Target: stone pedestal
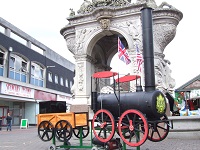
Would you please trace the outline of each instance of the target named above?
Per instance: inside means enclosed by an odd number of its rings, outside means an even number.
[[[172,121],[173,125],[173,129],[170,129],[170,131],[168,137],[168,138],[185,139],[200,139],[200,125],[199,127],[200,121],[200,116],[172,116],[167,118]]]

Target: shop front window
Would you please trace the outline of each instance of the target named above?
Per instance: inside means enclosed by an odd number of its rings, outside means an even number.
[[[35,63],[32,63],[31,68],[31,84],[42,87],[44,86],[44,69],[39,65]]]
[[[9,61],[9,78],[23,82],[25,82],[26,84],[28,72],[27,71],[27,61],[21,57],[17,55],[14,55],[12,54]]]

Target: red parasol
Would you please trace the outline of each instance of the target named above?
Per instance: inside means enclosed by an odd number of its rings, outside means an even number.
[[[117,75],[118,73],[110,71],[103,71],[101,72],[97,72],[93,74],[93,77],[96,78],[107,78]]]
[[[127,82],[138,79],[141,77],[138,75],[127,75],[122,77],[121,77],[115,80],[117,82],[121,82],[119,83],[123,82]]]

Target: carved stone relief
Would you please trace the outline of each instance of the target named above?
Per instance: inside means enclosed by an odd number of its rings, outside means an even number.
[[[120,28],[124,30],[132,37],[133,41],[141,42],[142,40],[142,29],[141,29],[142,27],[140,18],[136,18],[132,20],[128,20],[123,22],[116,23],[112,23],[110,24],[114,27]]]
[[[171,69],[169,67],[170,63],[169,61],[164,59],[164,55],[159,56],[159,54],[158,56],[156,52],[154,61],[155,69],[155,79],[156,87],[160,90],[165,92],[168,91],[172,91],[175,86],[175,78],[174,80],[171,76]]]
[[[110,25],[110,19],[102,19],[99,21],[101,24],[102,29],[108,29]]]
[[[92,12],[93,10],[99,7],[110,6],[114,7],[121,6],[130,5],[130,0],[92,0],[92,2],[91,2],[88,0],[84,0],[84,1],[79,10],[78,9],[78,14],[84,14]]]
[[[156,52],[163,53],[164,50],[167,45],[172,41],[175,36],[176,32],[176,26],[173,24],[168,24],[164,23],[166,24],[156,24],[155,23],[153,32],[154,44],[154,51]]]
[[[92,31],[94,29],[90,28],[91,29],[87,28],[83,28],[85,29],[78,30],[76,33],[76,42],[75,46],[76,54],[79,55],[84,53],[84,51],[83,46],[87,36],[89,36],[89,35]]]
[[[84,64],[82,61],[81,63],[77,63],[77,72],[76,70],[77,74],[77,76],[78,84],[77,82],[78,86],[76,87],[78,87],[78,91],[81,92],[83,92],[84,88],[84,67],[85,69]]]
[[[75,36],[74,35],[72,36],[67,38],[66,41],[68,50],[74,54],[75,54],[75,46],[74,48],[75,42]]]

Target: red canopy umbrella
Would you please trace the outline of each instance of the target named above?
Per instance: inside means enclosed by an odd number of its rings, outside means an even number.
[[[104,71],[100,72],[97,72],[93,74],[93,77],[96,78],[107,78],[112,77],[118,74],[118,73],[110,71]]]
[[[141,77],[138,75],[127,75],[122,77],[121,77],[115,80],[115,81],[120,83],[125,82],[127,82],[138,79]]]

